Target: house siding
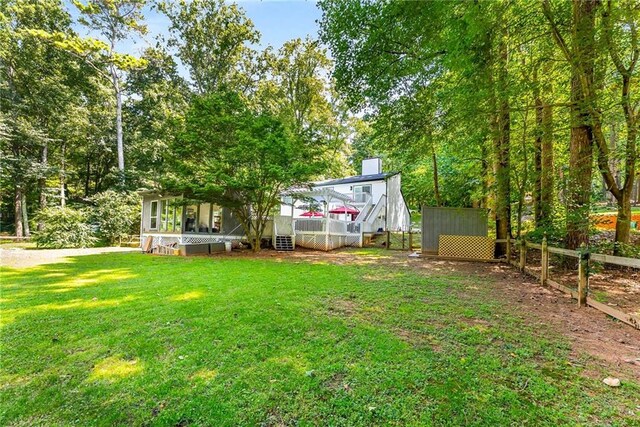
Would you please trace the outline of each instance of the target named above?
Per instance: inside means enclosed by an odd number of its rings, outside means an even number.
[[[394,231],[409,231],[410,227],[410,214],[401,191],[401,174],[396,174],[387,178],[386,187],[387,185],[387,202],[386,225],[387,230]]]

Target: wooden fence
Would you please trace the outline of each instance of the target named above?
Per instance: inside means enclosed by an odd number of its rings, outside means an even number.
[[[640,259],[628,258],[592,253],[585,248],[578,251],[548,246],[546,237],[540,245],[524,240],[517,241],[513,240],[497,240],[496,242],[507,243],[507,261],[516,266],[523,272],[538,278],[543,286],[549,286],[569,294],[577,300],[579,307],[590,306],[640,330],[640,316],[629,314],[603,303],[597,301],[589,296],[589,279],[590,263],[595,262],[633,268],[640,268]],[[555,254],[578,259],[578,281],[576,290],[552,280],[549,276],[549,254]],[[526,264],[528,249],[533,249],[541,251],[540,274],[530,268]],[[519,251],[519,262],[511,259],[513,245],[518,245]]]
[[[396,232],[386,231],[384,237],[384,245],[386,249],[401,250],[412,251],[421,249],[421,233],[412,231],[404,232]]]

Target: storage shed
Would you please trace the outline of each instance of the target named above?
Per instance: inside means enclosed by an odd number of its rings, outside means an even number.
[[[428,207],[422,206],[422,252],[428,254],[437,254],[439,249],[439,244],[440,236],[478,236],[487,237],[488,233],[488,212],[486,209],[472,208]]]

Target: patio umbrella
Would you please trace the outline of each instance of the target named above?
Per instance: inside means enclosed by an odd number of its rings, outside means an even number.
[[[323,217],[325,216],[321,213],[316,211],[308,211],[303,213],[299,216],[304,217]]]
[[[345,216],[345,220],[347,219],[347,215],[351,216],[351,221],[354,221],[356,216],[359,214],[359,210],[356,209],[352,207],[345,206],[341,206],[333,209],[329,211],[329,213],[334,214],[344,214]]]
[[[333,209],[329,211],[329,213],[334,214],[349,214],[353,215],[355,214],[359,214],[359,210],[356,209],[352,207],[342,206]]]

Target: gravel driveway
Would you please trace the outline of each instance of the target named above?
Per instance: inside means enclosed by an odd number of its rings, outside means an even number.
[[[17,268],[26,268],[46,264],[65,262],[64,258],[69,257],[119,252],[139,252],[140,248],[112,247],[106,247],[102,248],[61,249],[32,249],[12,248],[6,249],[0,248],[0,265],[4,267]]]

